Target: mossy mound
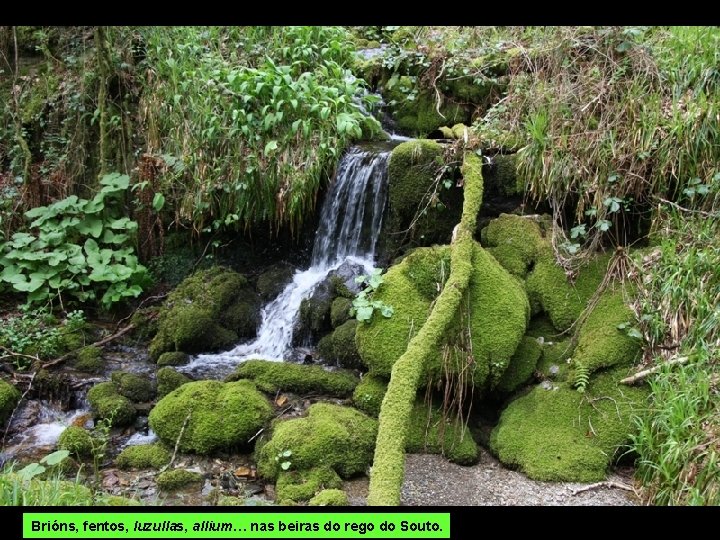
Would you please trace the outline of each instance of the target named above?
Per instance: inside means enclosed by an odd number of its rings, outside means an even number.
[[[347,494],[340,489],[324,489],[312,498],[308,503],[309,506],[345,506],[349,505]]]
[[[117,457],[115,461],[117,467],[124,470],[131,469],[140,469],[153,468],[158,469],[169,463],[171,457],[171,453],[164,445],[157,443],[150,444],[130,446],[123,449]]]
[[[471,377],[477,388],[494,387],[500,379],[525,332],[529,311],[527,298],[520,282],[503,269],[495,259],[478,245],[473,244],[473,271],[470,282],[467,302],[463,301],[463,311],[457,315],[455,325],[447,331],[449,345],[458,344],[470,332],[474,361],[472,373],[465,373],[469,381]],[[394,363],[405,351],[412,332],[416,332],[426,321],[434,297],[430,298],[433,289],[439,292],[446,270],[437,262],[447,257],[449,246],[430,248],[418,248],[408,255],[401,263],[390,268],[385,276],[384,282],[375,293],[375,299],[395,307],[395,314],[389,319],[374,316],[370,323],[359,325],[356,336],[358,350],[363,360],[373,374],[388,378]],[[441,379],[445,371],[440,348],[426,365],[424,379]]]
[[[380,377],[374,376],[370,374],[366,374],[356,388],[353,394],[353,402],[354,406],[363,412],[373,417],[377,418],[380,412],[382,401],[387,390],[387,381]]]
[[[115,384],[108,381],[93,386],[88,392],[87,397],[94,415],[99,418],[110,420],[113,426],[125,426],[131,424],[134,420],[136,415],[136,411],[129,399],[119,394],[118,390]]]
[[[101,371],[104,365],[102,357],[102,350],[98,347],[92,345],[81,348],[76,354],[73,366],[76,370],[87,373],[97,373]]]
[[[287,451],[291,452],[289,459],[293,470],[309,470],[316,467],[330,467],[342,477],[349,477],[364,472],[372,461],[377,431],[377,421],[352,408],[326,403],[317,403],[310,406],[306,417],[276,422],[273,428],[272,437],[267,441],[259,442],[256,452],[258,471],[261,476],[270,480],[277,478],[280,471],[280,461],[275,459]]]
[[[327,488],[337,489],[342,487],[342,480],[332,468],[326,466],[324,467],[316,467],[309,470],[299,471],[281,471],[278,476],[276,486],[276,499],[284,503],[308,501]],[[292,461],[292,455],[287,459]]]
[[[152,384],[147,377],[133,373],[118,371],[111,374],[111,380],[115,385],[119,394],[129,399],[134,402],[139,403],[146,402],[152,400],[154,396],[154,392]]]
[[[158,475],[156,479],[157,484],[160,489],[166,491],[173,491],[190,485],[199,483],[203,481],[203,475],[197,472],[194,472],[182,469],[172,469],[164,472]]]
[[[491,447],[505,465],[518,468],[535,480],[552,481],[592,482],[602,480],[618,449],[628,441],[633,429],[632,412],[643,406],[648,394],[648,390],[620,385],[616,382],[626,374],[623,368],[599,374],[593,378],[584,394],[573,390],[568,383],[538,385],[529,393],[515,400],[503,411],[500,420],[491,437]]]
[[[157,394],[160,399],[183,385],[192,381],[189,377],[177,371],[171,367],[167,366],[158,370],[156,375],[157,387]]]
[[[542,346],[542,355],[537,366],[537,372],[543,377],[561,381],[566,380],[569,369],[568,362],[572,355],[572,344],[571,339],[567,338],[559,341],[545,342]]]
[[[200,271],[187,278],[169,295],[158,316],[158,331],[151,343],[149,351],[152,358],[157,359],[163,352],[180,351],[188,353],[195,353],[219,350],[230,346],[243,337],[254,337],[259,320],[260,299],[243,276],[231,270],[221,267],[214,267],[207,270]]]
[[[336,364],[339,366],[352,369],[361,367],[362,363],[355,342],[355,336],[357,327],[359,323],[355,318],[347,321],[338,327],[331,333],[321,339],[318,345],[318,351],[325,362]]]
[[[349,298],[337,297],[332,301],[330,314],[331,324],[334,329],[338,327],[350,319],[350,310],[352,307],[352,302]]]
[[[349,397],[360,380],[357,376],[350,372],[342,370],[329,371],[320,366],[287,363],[262,360],[249,360],[239,365],[235,373],[226,380],[231,381],[242,379],[250,379],[264,392],[274,394],[278,391],[288,391],[300,394],[315,392],[336,397]]]
[[[481,234],[481,239],[484,245],[488,246],[488,250],[507,271],[521,279],[525,278],[529,267],[533,264],[543,244],[541,230],[537,223],[531,219],[511,214],[501,214],[498,218],[491,221]]]
[[[190,360],[190,356],[185,353],[177,351],[179,352],[170,352],[164,353],[157,359],[157,363],[158,367],[169,366],[179,366],[187,364]]]
[[[477,463],[479,456],[479,450],[469,430],[455,417],[444,418],[440,411],[435,408],[430,409],[424,402],[417,402],[412,413],[406,441],[406,452],[411,453],[425,453],[442,454],[450,461],[465,465]]]
[[[94,444],[91,434],[85,429],[75,426],[69,426],[61,433],[57,443],[58,449],[69,451],[69,453],[79,459],[84,459],[92,456]]]
[[[18,404],[22,394],[12,385],[1,379],[0,380],[0,423],[4,423]]]
[[[237,448],[246,446],[250,438],[257,433],[272,416],[272,407],[251,381],[242,380],[236,382],[198,381],[185,384],[164,397],[151,411],[149,417],[149,424],[161,440],[171,445],[175,445],[185,420],[189,418],[179,445],[180,451],[208,454],[216,450]]]
[[[552,249],[548,243],[540,249],[534,269],[527,277],[526,286],[530,302],[547,313],[554,327],[560,331],[565,331],[577,320],[598,288],[605,276],[609,259],[609,254],[598,255],[586,265],[580,269],[574,283],[570,283],[563,269],[556,264]]]
[[[133,336],[142,341],[147,341],[151,339],[156,335],[158,328],[158,317],[160,308],[154,305],[153,307],[143,308],[136,311],[133,315],[130,322],[134,327]]]
[[[261,298],[266,301],[276,297],[291,280],[294,272],[290,266],[280,264],[273,267],[262,274],[257,278],[256,288]]]
[[[526,336],[521,341],[518,347],[510,361],[510,364],[502,376],[496,387],[496,391],[508,393],[514,391],[531,378],[542,354],[543,350],[536,338]]]
[[[516,154],[505,155],[499,154],[494,156],[491,163],[483,167],[483,176],[486,194],[505,197],[521,196],[525,190],[525,183],[517,173],[517,158]]]

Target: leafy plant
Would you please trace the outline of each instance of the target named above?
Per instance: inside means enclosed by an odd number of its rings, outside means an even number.
[[[65,450],[58,450],[42,458],[39,463],[35,462],[29,464],[22,469],[17,474],[23,482],[28,482],[33,478],[44,473],[47,469],[46,465],[50,467],[56,466],[66,459],[69,455],[69,451]]]
[[[375,310],[379,311],[384,318],[391,318],[395,310],[390,306],[379,300],[373,300],[372,295],[383,282],[382,269],[374,269],[370,276],[362,275],[355,278],[355,282],[365,286],[358,294],[353,301],[350,311],[350,316],[355,316],[358,321],[369,323]]]
[[[284,450],[286,451],[279,452],[275,458],[275,461],[280,463],[280,466],[283,471],[288,471],[292,464],[289,459],[292,455],[292,450]],[[280,462],[281,458],[284,461]]]

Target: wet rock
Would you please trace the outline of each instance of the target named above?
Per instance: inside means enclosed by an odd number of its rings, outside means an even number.
[[[281,263],[272,267],[258,277],[256,288],[260,296],[263,300],[268,301],[276,297],[291,280],[293,273],[293,268],[289,265]]]

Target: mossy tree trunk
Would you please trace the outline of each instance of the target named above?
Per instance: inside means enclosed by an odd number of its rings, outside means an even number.
[[[417,334],[411,339],[406,351],[393,366],[390,382],[382,404],[368,499],[368,505],[398,505],[400,501],[400,492],[404,474],[404,453],[410,417],[422,369],[428,358],[440,344],[459,307],[464,294],[469,284],[472,269],[473,235],[476,225],[476,217],[481,207],[483,191],[481,159],[473,153],[466,153],[462,169],[464,180],[464,200],[462,218],[454,233],[451,248],[451,273],[428,318]]]
[[[99,148],[100,168],[99,175],[102,176],[108,172],[107,168],[109,160],[108,127],[107,109],[108,93],[108,83],[111,71],[109,53],[107,45],[107,35],[104,27],[98,26],[95,30],[94,36],[98,71],[98,89],[97,100],[99,135]]]

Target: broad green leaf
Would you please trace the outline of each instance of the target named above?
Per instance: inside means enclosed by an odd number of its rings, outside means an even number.
[[[77,225],[77,231],[84,235],[89,235],[94,238],[98,238],[101,234],[103,229],[103,221],[98,217],[91,216],[87,216],[84,220]]]
[[[370,321],[374,309],[370,306],[365,306],[363,307],[358,307],[356,312],[356,316],[357,320],[362,321]]]
[[[153,209],[157,212],[159,212],[164,206],[165,202],[165,198],[163,194],[161,193],[155,193],[152,203]]]
[[[38,475],[42,474],[46,469],[44,466],[38,463],[31,463],[25,467],[18,472],[18,476],[24,481],[28,481]]]
[[[46,456],[40,460],[40,463],[45,463],[51,466],[57,465],[69,456],[70,452],[67,450],[58,450]]]

